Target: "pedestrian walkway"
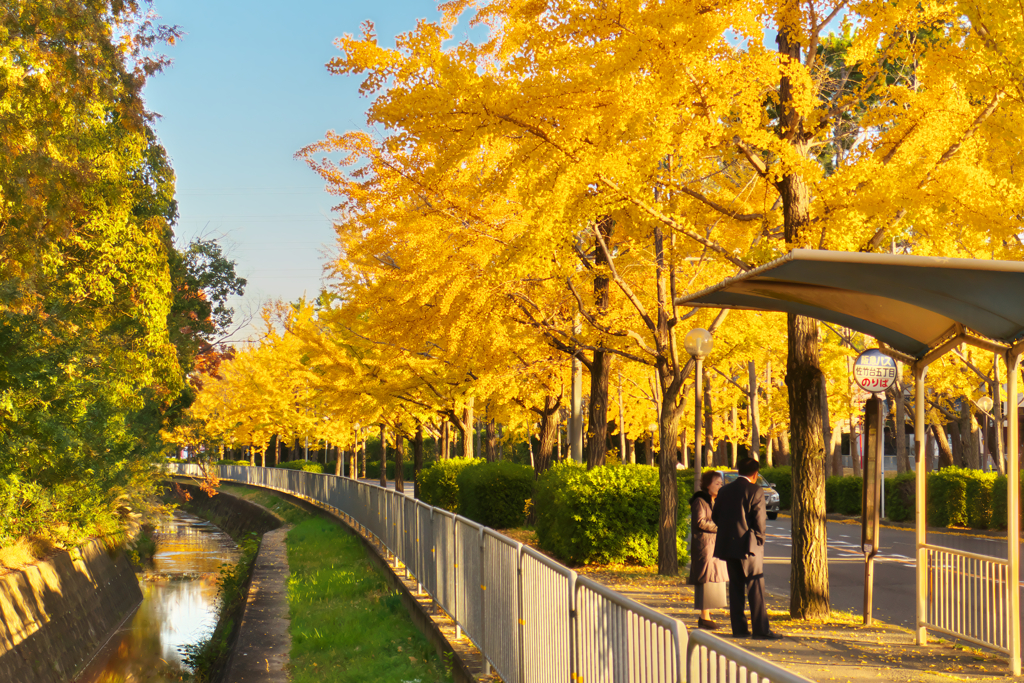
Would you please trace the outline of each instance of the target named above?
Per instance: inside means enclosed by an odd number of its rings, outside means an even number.
[[[244,614],[235,645],[223,680],[227,683],[286,683],[290,680],[288,669],[290,648],[288,589],[289,569],[285,539],[290,527],[285,526],[264,534],[254,566]]]
[[[807,622],[791,620],[784,599],[768,596],[773,630],[785,637],[775,641],[763,641],[746,638],[733,640],[730,636],[727,611],[715,612],[714,617],[720,628],[716,634],[769,661],[818,683],[883,681],[895,683],[954,681],[1024,681],[1024,677],[1014,678],[1006,675],[1007,663],[1004,656],[947,639],[930,638],[930,646],[919,647],[914,644],[914,633],[909,629],[877,622],[871,626],[862,626],[860,615],[836,613],[828,622]],[[600,582],[630,598],[683,621],[689,631],[696,628],[698,614],[693,608],[693,588],[685,584],[685,577],[665,578],[639,568],[579,568],[580,573]]]

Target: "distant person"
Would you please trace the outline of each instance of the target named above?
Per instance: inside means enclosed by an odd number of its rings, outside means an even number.
[[[686,583],[694,586],[695,608],[700,611],[697,627],[714,631],[718,626],[711,618],[711,610],[726,608],[726,583],[728,576],[725,563],[714,556],[717,527],[712,520],[712,513],[719,491],[722,487],[723,479],[721,473],[716,471],[707,471],[701,475],[701,489],[690,498],[692,540],[690,574]]]
[[[752,634],[755,639],[774,639],[779,637],[771,631],[764,596],[763,558],[766,527],[766,504],[763,489],[757,483],[759,464],[757,460],[747,459],[739,464],[737,480],[721,488],[712,512],[712,520],[718,527],[714,553],[715,557],[725,560],[729,581],[729,603],[732,632],[735,637],[746,637]],[[749,630],[744,610],[746,601],[750,601],[751,623]]]

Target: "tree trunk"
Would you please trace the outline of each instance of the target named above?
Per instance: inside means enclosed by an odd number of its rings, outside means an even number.
[[[795,619],[811,619],[828,616],[830,610],[825,517],[824,476],[825,444],[820,430],[823,423],[822,407],[823,377],[819,366],[818,329],[817,322],[810,318],[787,313],[788,333],[787,383],[790,408],[790,426],[792,438],[792,537],[790,614]]]
[[[555,447],[559,428],[558,420],[559,416],[560,398],[549,395],[545,397],[545,404],[543,410],[538,411],[541,417],[538,453],[535,462],[535,476],[538,476],[548,469],[552,463],[552,452]]]
[[[777,435],[777,450],[779,454],[779,458],[777,466],[791,466],[790,441],[789,432],[784,430],[781,434]]]
[[[760,459],[760,420],[758,396],[758,380],[756,372],[756,366],[754,361],[748,362],[748,400],[750,407],[750,434],[749,457],[755,459]]]
[[[361,471],[362,475],[362,478],[366,479],[367,469],[367,452],[366,435],[365,430],[361,432],[362,439],[361,443],[362,467]]]
[[[972,406],[968,398],[965,396],[960,399],[960,416],[959,423],[963,454],[966,466],[972,469],[980,469],[980,440],[978,432],[978,425],[973,414]]]
[[[497,445],[497,433],[495,427],[495,420],[492,418],[487,420],[486,425],[486,460],[489,462],[494,462],[498,460]]]
[[[394,457],[395,465],[394,479],[395,485],[395,490],[400,493],[404,493],[404,434],[396,428],[395,433],[395,453]]]
[[[704,414],[704,457],[701,464],[706,467],[714,464],[714,430],[713,407],[712,405],[713,395],[708,371],[705,365],[703,369],[703,376],[702,380],[704,384],[703,402]],[[695,476],[699,478],[702,473],[695,473]]]
[[[386,465],[387,461],[386,454],[386,428],[383,422],[380,426],[380,433],[381,455],[379,483],[381,487],[386,487],[387,482],[386,471]]]
[[[932,452],[935,450],[936,440],[930,428],[926,427],[925,432],[926,437],[925,446],[925,459],[923,465],[923,469],[926,473],[932,470],[931,462]],[[918,470],[922,469],[922,467],[919,463]]]
[[[824,378],[820,385],[822,425],[822,442],[827,445],[824,473],[826,479],[831,476],[836,476],[833,470],[834,464],[832,457],[833,433],[830,420],[830,413],[828,403],[827,389]]]
[[[858,435],[855,419],[851,411],[850,418],[851,429],[850,434],[850,448],[851,462],[853,469],[853,473],[855,477],[862,478],[863,475],[860,458],[860,450],[857,445]]]
[[[660,451],[658,460],[660,497],[659,503],[658,560],[658,574],[665,576],[674,576],[678,574],[677,538],[676,533],[677,526],[678,508],[676,455],[678,422],[678,411],[675,405],[676,396],[667,391],[663,393],[662,409],[659,417],[660,435]]]
[[[833,471],[836,476],[844,476],[845,472],[842,459],[842,451],[841,447],[842,435],[842,430],[840,426],[833,430],[831,441],[832,440],[831,451],[833,462]]]
[[[730,445],[730,449],[728,466],[731,468],[736,468],[738,459],[738,452],[739,440],[738,436],[734,436]],[[731,408],[731,425],[733,434],[737,435],[737,407],[735,401]]]
[[[910,470],[910,467],[906,435],[906,404],[904,396],[904,386],[901,380],[902,372],[902,363],[897,363],[897,377],[892,394],[895,405],[894,434],[896,445],[896,460],[898,474],[902,474]]]
[[[587,437],[588,451],[586,457],[588,470],[606,463],[609,387],[609,381],[612,358],[610,353],[595,349],[590,369],[591,379]],[[608,311],[610,301],[610,280],[606,273],[609,265],[603,249],[595,248],[594,303],[600,318]],[[607,216],[598,221],[597,229],[602,234],[604,242],[609,251],[613,249],[612,240],[614,221]],[[597,240],[595,236],[595,247],[597,247]]]
[[[341,476],[343,468],[342,465],[343,457],[343,453],[340,449],[336,448],[337,454],[335,465],[335,476]]]
[[[417,424],[417,428],[414,443],[414,497],[419,499],[419,477],[423,462],[423,431],[422,424]]]
[[[450,421],[446,418],[442,418],[440,434],[440,451],[439,456],[441,460],[448,460],[450,457]]]
[[[961,467],[965,466],[965,459],[963,451],[963,445],[959,422],[955,420],[951,420],[948,424],[950,438],[952,466]]]
[[[994,357],[992,394],[993,402],[993,433],[994,437],[991,441],[995,447],[994,457],[998,475],[1006,475],[1005,462],[1005,440],[1002,426],[1003,416],[1003,406],[1000,391],[1001,384],[999,358],[1000,354],[996,353]]]
[[[954,453],[946,436],[945,429],[939,425],[933,424],[929,426],[933,437],[937,441],[939,452],[938,465],[939,469],[954,466]]]
[[[474,405],[475,397],[470,397],[464,409],[463,413],[464,417],[464,426],[460,429],[463,437],[463,457],[468,459],[473,458],[475,453],[474,448],[475,436]]]

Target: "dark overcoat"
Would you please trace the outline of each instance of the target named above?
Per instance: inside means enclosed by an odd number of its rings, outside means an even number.
[[[701,491],[694,494],[690,500],[691,514],[691,527],[692,539],[690,572],[687,582],[692,585],[704,583],[716,583],[728,581],[727,571],[724,561],[714,557],[714,551],[717,527],[712,520],[713,501],[707,492]]]
[[[717,558],[747,560],[749,577],[763,572],[763,552],[766,530],[766,504],[762,487],[742,476],[720,489],[712,514],[712,519],[718,528],[714,553]]]

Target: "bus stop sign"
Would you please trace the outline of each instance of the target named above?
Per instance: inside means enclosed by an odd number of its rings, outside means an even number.
[[[857,385],[865,391],[874,394],[883,393],[896,382],[897,374],[897,368],[895,360],[877,349],[870,349],[861,353],[854,362],[854,379]]]

